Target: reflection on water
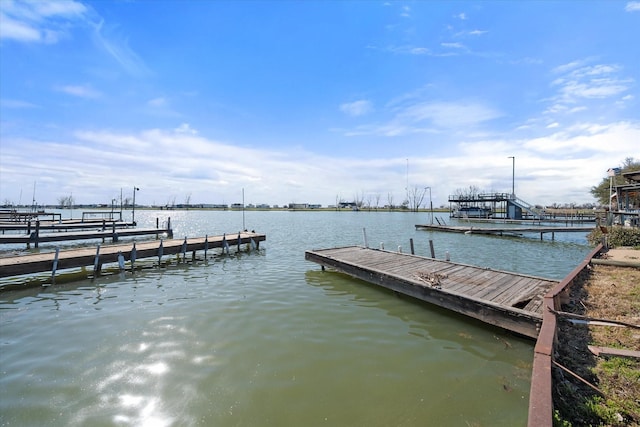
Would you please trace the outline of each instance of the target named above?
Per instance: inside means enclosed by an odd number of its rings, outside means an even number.
[[[0,293],[0,425],[111,426],[359,425],[363,426],[412,425],[526,426],[532,343],[432,306],[335,273],[321,271],[317,265],[304,261],[305,249],[361,244],[365,227],[370,242],[385,242],[385,247],[407,246],[412,237],[418,254],[428,254],[430,238],[440,259],[447,250],[455,261],[560,279],[574,267],[590,249],[573,237],[554,242],[431,233],[414,230],[422,214],[356,213],[247,212],[247,226],[268,235],[259,252],[226,256],[212,255],[205,261],[130,272],[49,287]],[[143,226],[155,225],[155,215],[170,215],[178,237],[238,231],[242,218],[239,212],[143,212],[135,214]]]

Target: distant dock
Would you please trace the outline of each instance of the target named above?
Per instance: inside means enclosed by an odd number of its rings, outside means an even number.
[[[539,233],[542,241],[544,233],[550,233],[553,241],[555,238],[555,233],[566,232],[589,232],[593,230],[595,226],[579,226],[571,227],[549,226],[508,227],[486,227],[458,226],[438,225],[432,224],[430,225],[418,224],[414,226],[420,230],[437,231],[470,234],[478,234],[504,236],[520,236],[529,233]]]
[[[347,274],[351,276],[436,305],[531,338],[537,338],[542,323],[543,307],[543,295],[559,282],[553,280],[439,260],[413,255],[355,246],[338,248],[305,251],[305,259]]]
[[[172,238],[173,234],[170,217],[167,222],[166,228],[160,228],[157,220],[156,228],[135,228],[136,223],[131,223],[112,220],[67,220],[23,222],[0,222],[0,244],[24,244],[29,248],[32,243],[36,249],[40,243],[45,243],[67,241],[99,239],[110,239],[113,243],[118,242],[120,237],[128,237],[148,235],[153,235],[157,238],[162,235]],[[49,231],[43,234],[42,231]]]
[[[183,254],[183,260],[189,253],[194,260],[198,251],[204,251],[205,258],[208,250],[219,248],[228,253],[235,246],[239,252],[242,245],[247,245],[251,248],[259,249],[259,243],[266,240],[266,235],[252,232],[242,232],[234,234],[193,238],[175,239],[100,246],[95,247],[51,252],[40,254],[33,254],[0,258],[0,278],[28,275],[51,272],[51,282],[55,282],[56,274],[65,269],[93,267],[93,275],[99,274],[104,264],[115,263],[124,271],[126,262],[130,269],[135,269],[135,261],[147,258],[157,258],[159,264],[164,256]]]

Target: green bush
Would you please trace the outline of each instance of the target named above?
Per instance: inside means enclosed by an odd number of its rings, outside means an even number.
[[[634,227],[613,226],[611,227],[607,227],[607,240],[609,247],[615,248],[624,246],[629,247],[634,247],[640,249],[640,228]],[[596,245],[602,241],[603,233],[600,227],[596,227],[587,237],[589,244]]]

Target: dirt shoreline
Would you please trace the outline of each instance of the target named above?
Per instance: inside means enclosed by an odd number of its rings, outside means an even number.
[[[622,248],[613,248],[608,250],[601,258],[603,259],[616,261],[640,263],[640,250],[631,248],[624,247]]]
[[[564,317],[559,322],[558,343],[554,360],[564,368],[556,367],[553,371],[554,388],[553,393],[554,405],[562,420],[569,422],[574,426],[583,425],[606,426],[640,426],[640,359],[631,357],[597,356],[589,350],[588,345],[636,351],[640,351],[640,328],[601,325],[597,322],[585,323],[575,323]],[[596,264],[584,271],[571,290],[570,300],[562,306],[563,311],[581,315],[591,319],[616,321],[632,325],[640,325],[640,250],[629,248],[615,248],[602,255],[602,259],[637,264],[638,268]],[[577,379],[575,374],[590,384]]]

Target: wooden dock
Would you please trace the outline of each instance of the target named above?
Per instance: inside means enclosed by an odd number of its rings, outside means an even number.
[[[52,282],[60,270],[85,267],[93,267],[94,274],[99,273],[103,264],[110,263],[117,263],[124,269],[124,263],[128,261],[130,268],[134,268],[134,263],[138,260],[145,258],[157,258],[159,263],[163,256],[183,254],[183,259],[190,252],[194,259],[196,251],[205,251],[205,257],[208,250],[219,248],[227,252],[232,248],[237,247],[239,251],[242,245],[249,245],[259,249],[259,242],[267,240],[265,235],[252,232],[241,232],[241,233],[202,237],[142,242],[77,249],[52,252],[0,258],[0,278],[51,272]]]
[[[157,237],[164,234],[170,237],[172,236],[172,229],[142,228],[113,228],[110,230],[93,230],[44,233],[18,234],[10,234],[0,235],[0,244],[24,244],[28,245],[33,244],[36,248],[41,243],[45,243],[76,240],[105,239],[110,239],[116,243],[120,237],[129,237],[147,235],[154,235]]]
[[[478,234],[504,236],[521,236],[528,233],[540,233],[540,238],[542,241],[544,233],[550,233],[553,241],[555,238],[555,233],[564,232],[589,232],[593,230],[595,226],[579,226],[571,227],[549,226],[508,227],[483,227],[437,225],[433,224],[429,225],[418,224],[414,226],[420,230],[437,231],[470,234]]]
[[[305,259],[347,274],[351,276],[436,305],[531,338],[537,338],[542,323],[543,299],[544,294],[559,282],[553,280],[461,264],[413,255],[355,246],[347,247],[306,251]]]

